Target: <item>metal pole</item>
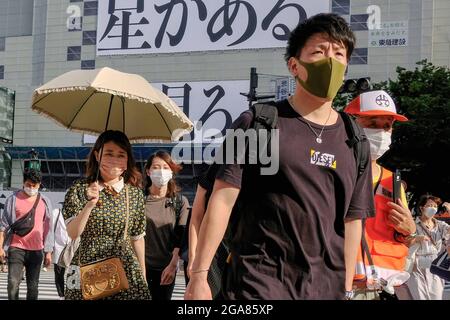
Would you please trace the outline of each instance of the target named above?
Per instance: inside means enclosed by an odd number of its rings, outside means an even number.
[[[104,132],[105,131],[107,131],[108,126],[111,112],[113,99],[114,99],[114,95],[111,95],[111,96],[108,113],[106,123]],[[100,150],[100,157],[98,165],[98,167],[96,175],[96,180],[97,182],[99,177],[100,171],[100,167],[102,159],[103,153],[103,144]]]

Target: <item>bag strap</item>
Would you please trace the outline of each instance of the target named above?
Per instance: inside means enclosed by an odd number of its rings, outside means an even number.
[[[360,127],[352,116],[340,110],[340,114],[344,122],[347,133],[349,139],[345,141],[349,147],[353,148],[355,157],[357,164],[357,174],[358,178],[364,173],[367,166],[370,165],[369,153],[370,147],[366,136],[364,130]]]
[[[41,198],[41,194],[39,192],[37,196],[37,197],[31,210],[36,210],[37,207]]]
[[[378,275],[368,246],[367,240],[365,236],[365,225],[366,219],[362,219],[362,233],[361,242],[363,261],[366,255],[371,269],[373,278],[376,280],[378,279]],[[383,167],[380,166],[380,174],[376,184],[375,184],[374,189],[374,193],[375,195],[378,188],[382,178],[383,174]]]
[[[437,248],[437,245],[432,236],[432,235],[429,230],[425,227],[424,228],[423,224],[421,220],[419,224],[422,229],[427,235],[430,239],[430,240],[435,247]],[[436,222],[438,229],[439,227],[439,226]]]
[[[275,129],[278,121],[278,111],[277,106],[273,103],[258,103],[251,106],[252,111],[254,116],[253,123],[253,129],[255,129],[257,133],[257,139],[259,139],[259,130],[263,129],[267,130],[266,143],[261,147],[260,154],[264,154],[268,148],[267,155],[270,151],[271,133],[271,129]],[[248,143],[246,146],[246,151],[248,154]]]
[[[180,193],[176,193],[175,197],[172,198],[173,208],[175,212],[176,222],[175,221],[175,226],[179,225],[180,218],[183,205],[183,201],[182,194]]]
[[[128,185],[125,185],[126,197],[126,221],[125,226],[124,235],[122,243],[122,254],[126,253],[125,252],[126,244],[126,239],[128,231],[129,217],[129,194]]]
[[[31,218],[34,220],[35,212],[38,205],[41,197],[40,193],[38,193],[38,194],[32,208],[23,216],[19,219],[18,219],[12,224],[7,228],[6,232],[8,232],[14,228],[15,228],[17,224],[21,221]],[[45,216],[44,214],[44,218],[45,220]]]
[[[60,218],[61,212],[63,210],[59,209],[58,210],[58,214],[56,220],[54,229],[54,233],[56,233],[57,226],[59,221],[59,216]]]
[[[365,235],[365,223],[366,219],[363,219],[362,222],[362,234],[361,243],[363,251],[363,258],[365,253],[369,262],[369,265],[372,271],[372,273],[373,279],[377,280],[378,279],[378,275],[376,271],[375,267],[368,245]]]
[[[374,187],[374,195],[376,195],[377,190],[381,182],[384,172],[384,169],[381,165],[380,168],[380,174],[376,183]]]

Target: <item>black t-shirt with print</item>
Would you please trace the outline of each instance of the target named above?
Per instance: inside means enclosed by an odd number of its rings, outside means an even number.
[[[224,285],[225,297],[231,299],[342,299],[344,295],[345,266],[344,261],[344,219],[359,219],[374,215],[371,166],[367,167],[366,172],[357,180],[357,168],[354,152],[345,142],[348,138],[343,120],[339,115],[337,123],[324,127],[321,144],[316,143],[316,137],[307,124],[308,121],[295,112],[286,100],[277,104],[278,109],[279,149],[279,171],[274,175],[261,175],[256,165],[224,164],[220,166],[215,177],[241,189],[234,211],[236,224],[232,244],[232,256],[230,270]],[[246,111],[234,122],[233,127],[247,129],[252,125],[252,111]],[[319,134],[322,127],[309,121],[312,128]]]

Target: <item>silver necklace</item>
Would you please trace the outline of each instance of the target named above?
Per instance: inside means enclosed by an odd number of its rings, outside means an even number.
[[[305,121],[308,126],[312,132],[313,132],[316,137],[316,142],[320,144],[321,144],[323,140],[321,138],[325,127],[327,124],[331,116],[332,109],[330,107],[330,111],[328,117],[319,134],[317,134],[315,130],[312,127],[307,120]],[[288,98],[288,101],[292,108],[295,110],[295,108],[292,101],[292,96]]]

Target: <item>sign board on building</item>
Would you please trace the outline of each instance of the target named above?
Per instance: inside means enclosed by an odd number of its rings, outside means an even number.
[[[380,29],[369,30],[369,47],[391,47],[408,46],[408,21],[406,20],[404,21],[394,21],[381,23]]]
[[[211,141],[212,137],[218,134],[224,135],[225,131],[240,114],[248,108],[247,98],[239,93],[248,91],[249,85],[249,80],[239,80],[237,81],[221,81],[162,83],[151,83],[155,88],[159,89],[172,98],[183,111],[196,125],[194,138],[194,142],[199,143],[207,142]],[[86,144],[95,143],[97,137],[89,135],[84,135],[83,142]]]
[[[295,89],[295,79],[292,77],[282,77],[284,78],[279,78],[275,80],[275,100],[279,101],[287,98],[294,93]]]
[[[298,23],[315,14],[330,11],[330,0],[285,0],[273,1],[251,0],[240,1],[220,0],[171,1],[167,0],[105,0],[98,2],[97,49],[97,55],[134,54],[163,53],[261,48],[284,47],[289,35],[289,30],[293,29]]]

